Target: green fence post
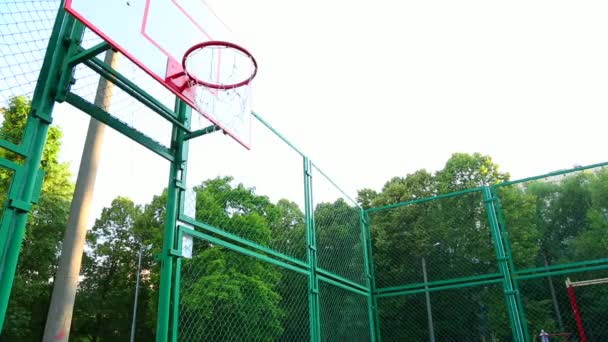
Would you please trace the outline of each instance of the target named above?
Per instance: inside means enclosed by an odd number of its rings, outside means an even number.
[[[491,195],[494,200],[494,207],[498,221],[498,230],[503,242],[510,267],[512,273],[516,272],[516,269],[509,239],[504,218],[496,185],[493,185],[491,191]],[[525,313],[525,310],[519,289],[519,282],[515,279],[513,279],[513,288],[516,293],[517,305],[518,303],[520,320],[522,324],[523,333],[527,341],[530,338],[527,321]]]
[[[69,47],[77,42],[73,39],[72,34],[74,19],[65,15],[62,2],[55,21],[32,100],[32,106],[26,125],[21,144],[24,157],[23,168],[16,171],[11,186],[6,208],[3,212],[2,222],[0,230],[6,232],[5,246],[0,255],[0,331],[2,330],[18,260],[19,254],[25,231],[25,227],[32,205],[32,200],[40,190],[42,183],[37,181],[41,171],[39,167],[49,127],[51,123],[57,85],[64,72],[72,72],[61,68]]]
[[[317,263],[316,246],[316,236],[313,211],[312,190],[312,183],[311,164],[309,158],[303,157],[304,171],[305,205],[305,213],[307,245],[307,258],[310,269],[309,278],[309,310],[310,332],[310,340],[314,342],[321,340],[320,328],[319,291],[318,280],[316,274]]]
[[[367,278],[368,296],[368,307],[370,326],[370,331],[371,341],[381,341],[379,328],[378,311],[377,300],[375,296],[376,286],[375,281],[374,262],[372,250],[371,232],[370,227],[369,218],[366,212],[362,209],[360,209],[361,230],[364,249],[365,270]]]
[[[180,194],[186,189],[183,180],[185,166],[183,161],[184,147],[185,142],[184,138],[185,132],[175,124],[173,128],[171,149],[174,153],[174,160],[171,164],[167,192],[167,200],[164,229],[163,234],[163,244],[161,254],[161,266],[159,296],[159,302],[157,316],[156,341],[161,342],[166,342],[169,338],[169,332],[171,316],[171,306],[173,267],[174,257],[171,252],[174,248],[179,205]],[[190,111],[186,104],[178,99],[175,106],[178,118],[182,124],[188,124]]]
[[[497,219],[494,204],[494,199],[488,186],[484,186],[482,189],[484,202],[494,246],[500,272],[503,277],[503,286],[505,295],[505,299],[510,320],[514,341],[525,341],[526,337],[524,334],[518,303],[518,293],[513,286],[513,280],[510,272],[509,261],[510,257],[506,254],[504,245],[500,234],[500,230]]]
[[[173,322],[171,334],[171,342],[177,342],[179,337],[178,335],[179,333],[179,306],[180,300],[181,278],[181,273],[182,257],[177,255],[177,258],[175,268],[173,291],[172,321]],[[182,250],[182,234],[178,233],[177,250],[181,256]]]

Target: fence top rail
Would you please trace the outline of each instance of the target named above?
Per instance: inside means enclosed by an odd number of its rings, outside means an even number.
[[[328,176],[313,162],[311,162],[313,169],[318,172],[344,196],[347,199],[356,207],[360,209],[362,209],[360,205],[353,199],[341,188]]]
[[[507,186],[515,184],[527,182],[536,180],[544,178],[552,177],[586,170],[606,166],[608,166],[608,162],[601,162],[603,163],[598,163],[585,166],[581,166],[569,169],[560,170],[536,176],[529,177],[521,179],[499,183],[493,185],[494,188],[499,187]]]
[[[402,202],[387,205],[378,207],[371,208],[364,210],[368,213],[371,213],[386,210],[393,209],[399,207],[405,206],[438,200],[447,198],[454,197],[469,193],[476,192],[481,192],[484,187],[478,187],[474,188],[471,188],[430,197],[423,198]]]
[[[288,145],[289,147],[297,153],[304,158],[306,155],[285,137],[280,133],[272,126],[258,114],[252,110],[251,115],[261,123],[275,135]]]

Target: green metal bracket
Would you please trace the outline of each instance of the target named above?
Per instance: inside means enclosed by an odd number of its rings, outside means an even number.
[[[105,111],[77,95],[69,92],[66,97],[67,102],[87,113],[99,121],[111,127],[164,158],[172,162],[175,158],[171,150],[159,143],[153,140],[146,135],[124,123]]]
[[[20,200],[14,199],[10,199],[8,203],[8,207],[11,208],[16,209],[22,212],[28,212],[31,210],[32,204]]]
[[[62,70],[61,75],[57,83],[56,88],[55,100],[59,102],[63,102],[71,86],[74,82],[74,77],[75,69],[69,65],[70,56],[75,54],[82,49],[80,46],[84,33],[85,28],[84,24],[78,21],[74,21],[73,30],[69,38],[66,37],[63,42],[68,51],[62,63]]]
[[[80,48],[79,52],[70,57],[67,63],[68,67],[73,67],[83,62],[84,61],[94,57],[112,48],[107,42],[103,41],[103,42],[96,45],[91,48],[85,50],[85,49]]]
[[[184,139],[184,140],[188,140],[208,134],[218,131],[222,130],[219,126],[215,125],[211,125],[202,129],[185,134]]]
[[[187,189],[187,187],[185,183],[180,179],[174,179],[175,185],[178,189],[185,190]]]
[[[94,57],[87,60],[83,61],[84,64],[108,80],[134,98],[141,103],[155,112],[178,128],[186,132],[190,131],[186,125],[178,119],[174,111],[173,111],[153,97],[123,75],[96,57]]]
[[[50,114],[46,112],[40,111],[34,108],[33,107],[31,114],[34,117],[38,119],[44,123],[45,124],[51,124],[52,122],[52,118]]]
[[[27,157],[26,151],[24,150],[23,146],[17,145],[6,140],[0,139],[0,148],[2,148],[8,150],[17,154],[24,157]]]

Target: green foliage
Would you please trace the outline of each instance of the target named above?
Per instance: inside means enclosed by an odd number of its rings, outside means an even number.
[[[190,260],[184,261],[182,276],[182,286],[180,314],[180,333],[184,340],[201,340],[238,341],[246,340],[267,341],[275,341],[283,332],[282,322],[285,312],[278,306],[281,298],[275,290],[276,285],[280,278],[280,272],[260,261],[234,252],[227,251],[220,247],[204,246],[198,243],[196,256]]]
[[[454,153],[442,170],[435,175],[437,179],[439,193],[445,193],[488,185],[499,183],[508,180],[509,175],[504,173],[499,172],[499,168],[497,164],[493,163],[491,157],[482,155],[478,152],[471,155],[464,153]]]
[[[296,203],[290,201],[285,199],[282,199],[277,202],[272,211],[269,218],[269,227],[272,233],[272,240],[270,247],[291,256],[304,261],[306,257],[306,227],[304,215]]]
[[[130,332],[137,268],[138,252],[144,247],[141,243],[141,239],[135,234],[134,227],[135,222],[141,214],[142,210],[127,198],[119,197],[113,200],[110,207],[104,208],[100,217],[87,235],[87,242],[86,261],[83,266],[81,273],[83,280],[80,284],[77,298],[76,309],[73,325],[74,335],[94,341],[126,340]],[[143,329],[146,318],[151,318],[145,311],[140,309],[138,318],[140,329],[136,332],[138,337],[143,340],[153,339],[150,329]],[[146,276],[142,276],[140,283],[140,295],[144,298],[149,298],[150,278]],[[149,257],[142,261],[143,270],[149,270]],[[138,307],[142,308],[145,302],[144,299]],[[141,274],[147,276],[147,271]]]
[[[370,214],[372,229],[377,285],[382,287],[423,283],[421,260],[426,260],[429,281],[492,273],[498,271],[482,197],[473,192],[409,205]],[[608,169],[599,168],[542,179],[496,187],[500,225],[508,235],[508,246],[518,270],[534,267],[542,267],[607,257],[608,205]],[[402,201],[411,201],[426,196],[508,181],[508,174],[501,174],[489,158],[476,154],[472,155],[454,154],[443,169],[432,175],[423,170],[402,178],[394,178],[388,181],[380,194],[368,189],[359,193],[359,201],[368,207],[381,206]],[[440,302],[442,291],[431,296],[437,336],[446,331],[453,337],[463,333],[459,340],[472,339],[473,333],[462,328],[473,325],[483,328],[477,333],[486,340],[511,338],[503,293],[489,292],[468,303],[457,304],[453,298]],[[571,317],[568,299],[563,284],[564,279],[543,278],[535,281],[525,281],[520,284],[530,332],[535,335],[542,329],[553,332],[575,332],[576,328]],[[408,296],[403,300],[386,301],[385,307],[381,308],[383,336],[391,336],[397,333],[390,329],[409,329],[414,333],[418,318],[407,317],[411,324],[403,325],[403,311],[412,308],[414,296]],[[608,314],[596,290],[593,299],[585,302],[585,310],[594,314],[586,319],[594,336],[591,340],[604,340],[606,332],[592,320]],[[426,317],[425,306],[417,308],[416,317]],[[400,340],[407,337],[398,335],[387,340]],[[581,274],[576,276],[593,278],[602,277]],[[468,310],[475,307],[484,308],[480,311]]]
[[[337,274],[350,280],[360,283],[364,283],[365,278],[362,240],[361,239],[361,229],[360,214],[358,208],[348,204],[344,199],[340,198],[332,203],[320,203],[315,207],[314,215],[317,243],[317,249],[318,263],[319,267]]]
[[[208,340],[235,341],[248,340],[273,341],[279,338],[284,332],[283,322],[287,312],[280,306],[281,298],[277,287],[282,275],[278,270],[258,260],[200,241],[195,244],[195,256],[190,260],[183,260],[181,304],[180,313],[180,335],[186,340]],[[305,241],[304,233],[303,216],[295,204],[282,199],[277,206],[272,204],[267,197],[256,195],[252,189],[245,188],[242,184],[234,184],[232,178],[224,177],[205,181],[195,189],[196,195],[196,218],[204,222],[219,227],[229,232],[266,246],[278,241],[287,234],[296,237],[289,248],[296,248],[295,244]]]
[[[254,341],[308,340],[308,277],[195,238],[193,259],[181,259],[179,334],[181,340]],[[75,340],[98,341],[127,340],[130,328],[139,250],[143,251],[136,337],[140,340],[154,340],[160,266],[153,256],[161,252],[167,196],[166,190],[141,207],[127,198],[117,197],[89,231],[71,335]],[[422,263],[426,266],[429,282],[498,272],[496,257],[481,192],[469,192],[370,214],[377,286],[382,287],[423,283]],[[507,232],[509,247],[518,269],[605,258],[608,247],[608,170],[598,170],[496,188],[502,228]],[[41,163],[46,175],[41,198],[30,216],[2,341],[40,340],[48,307],[54,273],[73,188],[67,164],[58,163],[62,131],[51,126]],[[196,220],[306,262],[306,219],[296,203],[283,199],[275,203],[228,176],[206,180],[196,187]],[[366,209],[504,182],[509,179],[487,155],[455,153],[437,173],[423,170],[389,180],[379,192],[369,189],[359,190],[358,201]],[[438,340],[506,340],[511,339],[503,292],[496,285],[431,293],[431,300]],[[318,203],[314,209],[319,267],[360,283],[365,284],[359,210],[340,198],[332,203]],[[561,278],[521,282],[522,295],[530,332],[574,330]],[[367,302],[365,297],[349,294],[332,285],[321,282],[322,333],[337,340],[367,340]],[[427,340],[428,334],[425,294],[380,299],[381,329],[385,340]],[[22,139],[31,105],[25,97],[15,97],[3,111],[0,138],[18,144]],[[608,317],[605,288],[582,293],[579,299],[587,317]],[[5,202],[12,175],[8,170],[0,170],[1,201]],[[589,330],[595,340],[605,340],[608,332],[602,327]],[[20,163],[20,156],[3,150],[0,156]],[[563,327],[558,323],[556,306],[562,311]],[[554,284],[558,295],[551,294],[549,284]]]

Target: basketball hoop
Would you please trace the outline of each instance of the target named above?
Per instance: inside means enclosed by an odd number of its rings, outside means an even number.
[[[209,41],[197,44],[188,49],[184,55],[182,62],[182,66],[185,74],[190,81],[191,85],[198,85],[213,89],[227,90],[237,88],[248,85],[256,75],[257,71],[257,63],[252,54],[242,47],[234,43],[222,41]]]
[[[229,127],[232,133],[241,136],[249,136],[251,104],[250,93],[250,85],[257,72],[257,63],[253,55],[239,45],[223,41],[207,41],[193,46],[186,51],[182,60],[183,75],[186,79],[186,88],[196,106],[196,110],[202,113],[224,113],[220,124],[224,127]]]

